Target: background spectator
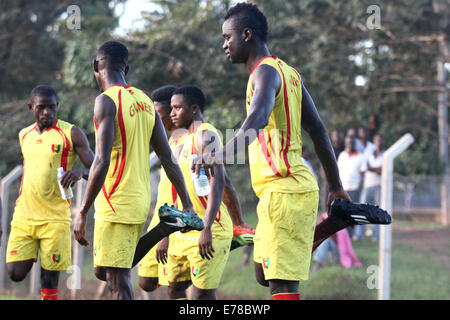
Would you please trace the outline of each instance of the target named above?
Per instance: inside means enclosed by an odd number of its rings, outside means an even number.
[[[356,150],[355,145],[355,138],[352,136],[347,136],[345,139],[345,150],[341,152],[338,158],[338,166],[342,183],[344,190],[348,193],[352,200],[352,201],[359,202],[360,196],[360,192],[362,184],[362,171],[364,163],[364,156]],[[351,236],[353,236],[353,228],[349,227],[348,230]]]
[[[380,135],[376,135],[374,138],[374,142],[375,150],[370,154],[368,156],[367,160],[363,166],[364,176],[364,183],[360,202],[374,204],[376,205],[380,203],[381,195],[381,184],[382,162],[384,151],[384,138]],[[355,240],[362,240],[365,232],[365,225],[355,226],[353,238]],[[379,225],[372,225],[372,240],[377,243],[379,239]]]

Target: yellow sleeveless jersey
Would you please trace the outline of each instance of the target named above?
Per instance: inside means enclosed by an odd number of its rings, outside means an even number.
[[[158,186],[158,190],[157,201],[155,207],[155,213],[153,214],[158,214],[158,210],[160,206],[162,206],[166,203],[169,205],[173,205],[177,199],[177,193],[174,187],[171,182],[167,176],[163,167],[161,167],[160,176],[160,181]],[[179,145],[183,144],[183,140],[187,133],[186,133],[174,140],[171,136],[169,139],[169,144],[171,148],[173,154],[175,154],[175,150]]]
[[[317,180],[302,161],[301,113],[302,101],[302,91],[301,78],[297,71],[276,56],[268,56],[261,59],[254,68],[249,77],[246,94],[246,106],[248,115],[253,95],[252,80],[254,69],[263,64],[269,65],[276,69],[281,79],[281,88],[275,99],[275,104],[266,127],[260,131],[257,139],[249,145],[249,157],[252,186],[258,198],[265,191],[269,191],[285,193],[300,193],[318,190]]]
[[[150,167],[149,160],[150,142],[155,122],[155,110],[152,100],[142,91],[129,85],[125,87],[117,84],[102,93],[112,99],[116,106],[114,142],[112,148],[110,166],[103,186],[95,201],[95,219],[117,223],[140,224],[146,221],[150,207],[151,196],[150,189]],[[97,131],[97,126],[94,118],[94,123]]]
[[[202,131],[207,130],[214,132],[219,136],[215,127],[208,123],[204,122],[197,129],[194,133],[186,134],[184,138],[183,145],[178,161],[185,180],[186,186],[192,202],[196,214],[203,219],[206,211],[208,198],[207,196],[201,197],[196,194],[191,175],[190,164],[190,159],[192,154],[198,154],[198,150],[199,150],[195,144],[196,135]],[[219,211],[211,228],[214,237],[221,238],[232,238],[232,222],[225,204],[222,201]],[[191,234],[199,233],[199,231],[191,231],[180,235],[187,237]]]
[[[70,201],[62,199],[57,179],[57,167],[63,167],[65,171],[72,169],[75,156],[71,136],[71,130],[73,125],[62,120],[56,119],[52,127],[39,134],[37,124],[31,125],[21,130],[19,134],[19,140],[24,160],[21,185],[18,198],[16,202],[14,214],[13,218],[14,222],[24,222],[35,225],[51,222],[71,222]]]

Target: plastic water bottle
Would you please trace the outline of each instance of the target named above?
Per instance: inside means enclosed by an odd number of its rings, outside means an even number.
[[[64,169],[61,167],[60,166],[57,170],[57,179],[61,194],[63,200],[71,199],[73,197],[73,193],[71,187],[65,188],[61,185],[61,180],[64,174]]]
[[[197,179],[195,172],[191,172],[192,179],[194,184],[195,191],[198,196],[207,196],[210,192],[210,185],[203,166],[201,166],[199,177]],[[192,154],[194,155],[191,155],[191,162],[197,158],[198,157],[196,154]]]

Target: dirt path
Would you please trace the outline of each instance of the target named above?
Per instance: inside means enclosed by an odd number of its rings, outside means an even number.
[[[393,241],[401,244],[412,247],[424,254],[431,259],[442,262],[450,271],[450,228],[439,228],[439,229],[421,226],[399,226],[393,225]]]

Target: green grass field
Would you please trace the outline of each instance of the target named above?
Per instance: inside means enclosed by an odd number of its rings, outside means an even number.
[[[448,257],[449,247],[448,229],[436,224],[422,224],[394,221],[393,227],[400,226],[407,232],[402,234],[394,230],[393,234],[391,284],[391,300],[450,300],[450,276],[448,264],[436,259],[440,257]],[[367,273],[367,268],[372,265],[378,265],[378,244],[373,244],[369,239],[353,244],[355,252],[362,264],[360,268],[346,269],[339,265],[328,266],[311,273],[308,281],[301,282],[300,291],[302,299],[311,300],[343,299],[352,300],[372,300],[377,299],[377,289],[368,289],[367,282],[371,283],[369,277],[375,278],[372,273]],[[255,281],[252,255],[249,265],[243,268],[239,267],[244,257],[242,247],[231,252],[219,289],[219,297],[223,299],[271,299],[268,288],[261,286]],[[100,281],[95,279],[92,266],[92,257],[86,254],[83,275],[84,286],[78,298],[85,299],[93,298]],[[407,228],[417,228],[419,226],[429,233],[429,238],[436,238],[433,232],[440,231],[445,231],[440,246],[429,244],[422,238],[415,239],[422,245],[421,251],[408,243],[411,236]],[[23,283],[13,285],[24,287],[20,291],[19,297],[0,295],[0,300],[33,299],[39,299],[39,297],[26,297],[28,282],[26,279]],[[245,215],[245,219],[251,226],[256,226],[256,215]],[[60,287],[63,287],[69,274],[61,273]],[[133,282],[137,290],[137,275]],[[403,238],[406,234],[410,238]]]
[[[448,267],[440,261],[431,258],[420,251],[409,246],[398,244],[394,235],[392,252],[391,287],[391,300],[406,300],[429,299],[433,300],[450,299],[450,279]],[[300,291],[302,299],[358,299],[366,300],[377,299],[377,289],[368,289],[367,283],[371,275],[373,279],[373,272],[367,272],[367,268],[371,265],[378,265],[378,244],[373,244],[369,239],[353,244],[356,255],[362,263],[362,267],[347,269],[339,265],[328,266],[310,274],[310,280],[300,283]],[[271,299],[268,288],[258,285],[254,278],[253,261],[246,268],[238,268],[243,258],[243,252],[241,248],[231,251],[229,260],[219,289],[225,297],[239,297],[253,299]],[[255,225],[256,217],[246,215],[246,219],[251,225]],[[426,225],[431,230],[442,227],[438,225]]]

